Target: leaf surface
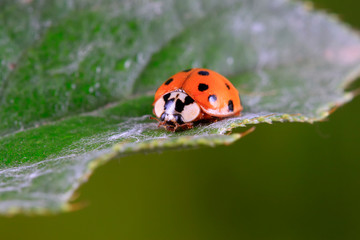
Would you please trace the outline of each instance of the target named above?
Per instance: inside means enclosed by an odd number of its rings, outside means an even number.
[[[344,90],[360,74],[360,38],[352,30],[325,14],[308,10],[303,4],[283,0],[267,1],[263,0],[215,1],[196,0],[188,1],[113,1],[35,1],[5,1],[0,4],[0,54],[2,58],[0,70],[0,212],[4,214],[60,212],[72,209],[69,201],[75,190],[89,177],[96,167],[108,161],[134,153],[225,144],[230,144],[245,134],[228,134],[233,128],[265,122],[282,121],[312,122],[324,119],[335,108],[352,99],[355,94]],[[204,67],[212,69],[228,77],[239,91],[244,107],[243,115],[209,124],[201,124],[188,131],[173,133],[157,128],[157,123],[148,119],[152,111],[153,94],[157,87],[174,73],[192,67]]]

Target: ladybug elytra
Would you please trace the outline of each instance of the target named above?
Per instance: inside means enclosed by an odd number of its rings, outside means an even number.
[[[154,106],[153,112],[159,122],[159,126],[163,126],[170,131],[175,131],[178,129],[187,129],[192,128],[194,123],[202,120],[211,121],[216,121],[222,118],[239,115],[243,108],[241,104],[237,89],[232,84],[230,81],[220,74],[212,70],[200,68],[194,68],[177,73],[163,83],[155,93]]]

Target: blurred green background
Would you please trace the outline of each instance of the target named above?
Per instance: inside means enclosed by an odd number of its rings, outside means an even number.
[[[287,123],[269,125],[265,124],[256,126],[256,131],[232,145],[214,148],[205,148],[188,151],[174,151],[161,154],[138,155],[111,162],[98,170],[79,191],[80,195],[78,202],[88,203],[87,207],[76,212],[44,217],[32,217],[18,216],[10,218],[0,217],[0,239],[182,239],[337,239],[360,239],[360,100],[358,96],[354,101],[336,111],[327,121],[313,124]],[[360,30],[360,2],[355,0],[315,0],[315,6],[339,15],[341,19],[355,28]]]

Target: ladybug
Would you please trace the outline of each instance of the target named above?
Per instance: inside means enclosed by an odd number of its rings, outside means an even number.
[[[192,128],[194,123],[201,121],[215,121],[227,117],[239,115],[243,108],[240,101],[239,95],[237,90],[228,79],[216,72],[208,69],[200,68],[193,68],[177,73],[164,82],[158,89],[155,94],[153,113],[157,118],[151,118],[159,121],[159,127],[162,126],[168,130],[174,132],[179,129],[184,130]]]

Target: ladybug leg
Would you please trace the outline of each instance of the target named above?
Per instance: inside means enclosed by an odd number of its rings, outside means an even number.
[[[158,119],[154,117],[150,116],[149,119],[154,120],[156,120],[158,122],[158,126],[156,127],[159,127],[164,126],[166,129],[165,122],[163,122]]]
[[[176,126],[171,126],[163,124],[165,125],[163,127],[168,131],[175,132],[176,128]]]
[[[165,127],[163,128],[167,129],[166,123],[164,122],[159,121],[158,127]]]
[[[158,123],[158,127],[157,125],[158,128],[163,127],[168,130],[165,122],[160,121],[160,120],[154,117],[150,116],[149,119],[154,120],[156,120]]]
[[[154,117],[150,116],[149,119],[154,120],[156,120],[158,123],[158,127],[163,127],[167,130],[173,132],[177,131],[178,130],[184,130],[191,129],[193,128],[193,124],[192,122],[188,123],[181,124],[176,123],[173,125],[167,125],[166,122],[160,120]]]
[[[149,119],[154,120],[156,120],[158,123],[158,127],[159,127],[165,124],[165,123],[154,117],[150,116]]]
[[[191,122],[187,123],[185,123],[181,125],[179,125],[182,129],[187,130],[188,129],[192,129],[193,127],[193,123]]]
[[[184,125],[185,125],[187,124],[183,124],[181,125],[177,123],[174,124],[176,125],[170,126],[171,125],[166,126],[166,128],[168,131],[175,132],[178,130],[182,130],[184,129]]]
[[[169,125],[165,122],[163,121],[159,121],[158,119],[159,125],[158,123],[158,127],[163,127],[167,130],[172,132],[176,132],[175,131],[177,127],[175,124],[175,126]]]
[[[217,122],[223,119],[224,118],[214,117],[212,119],[211,117],[208,121],[208,122],[213,123]]]

